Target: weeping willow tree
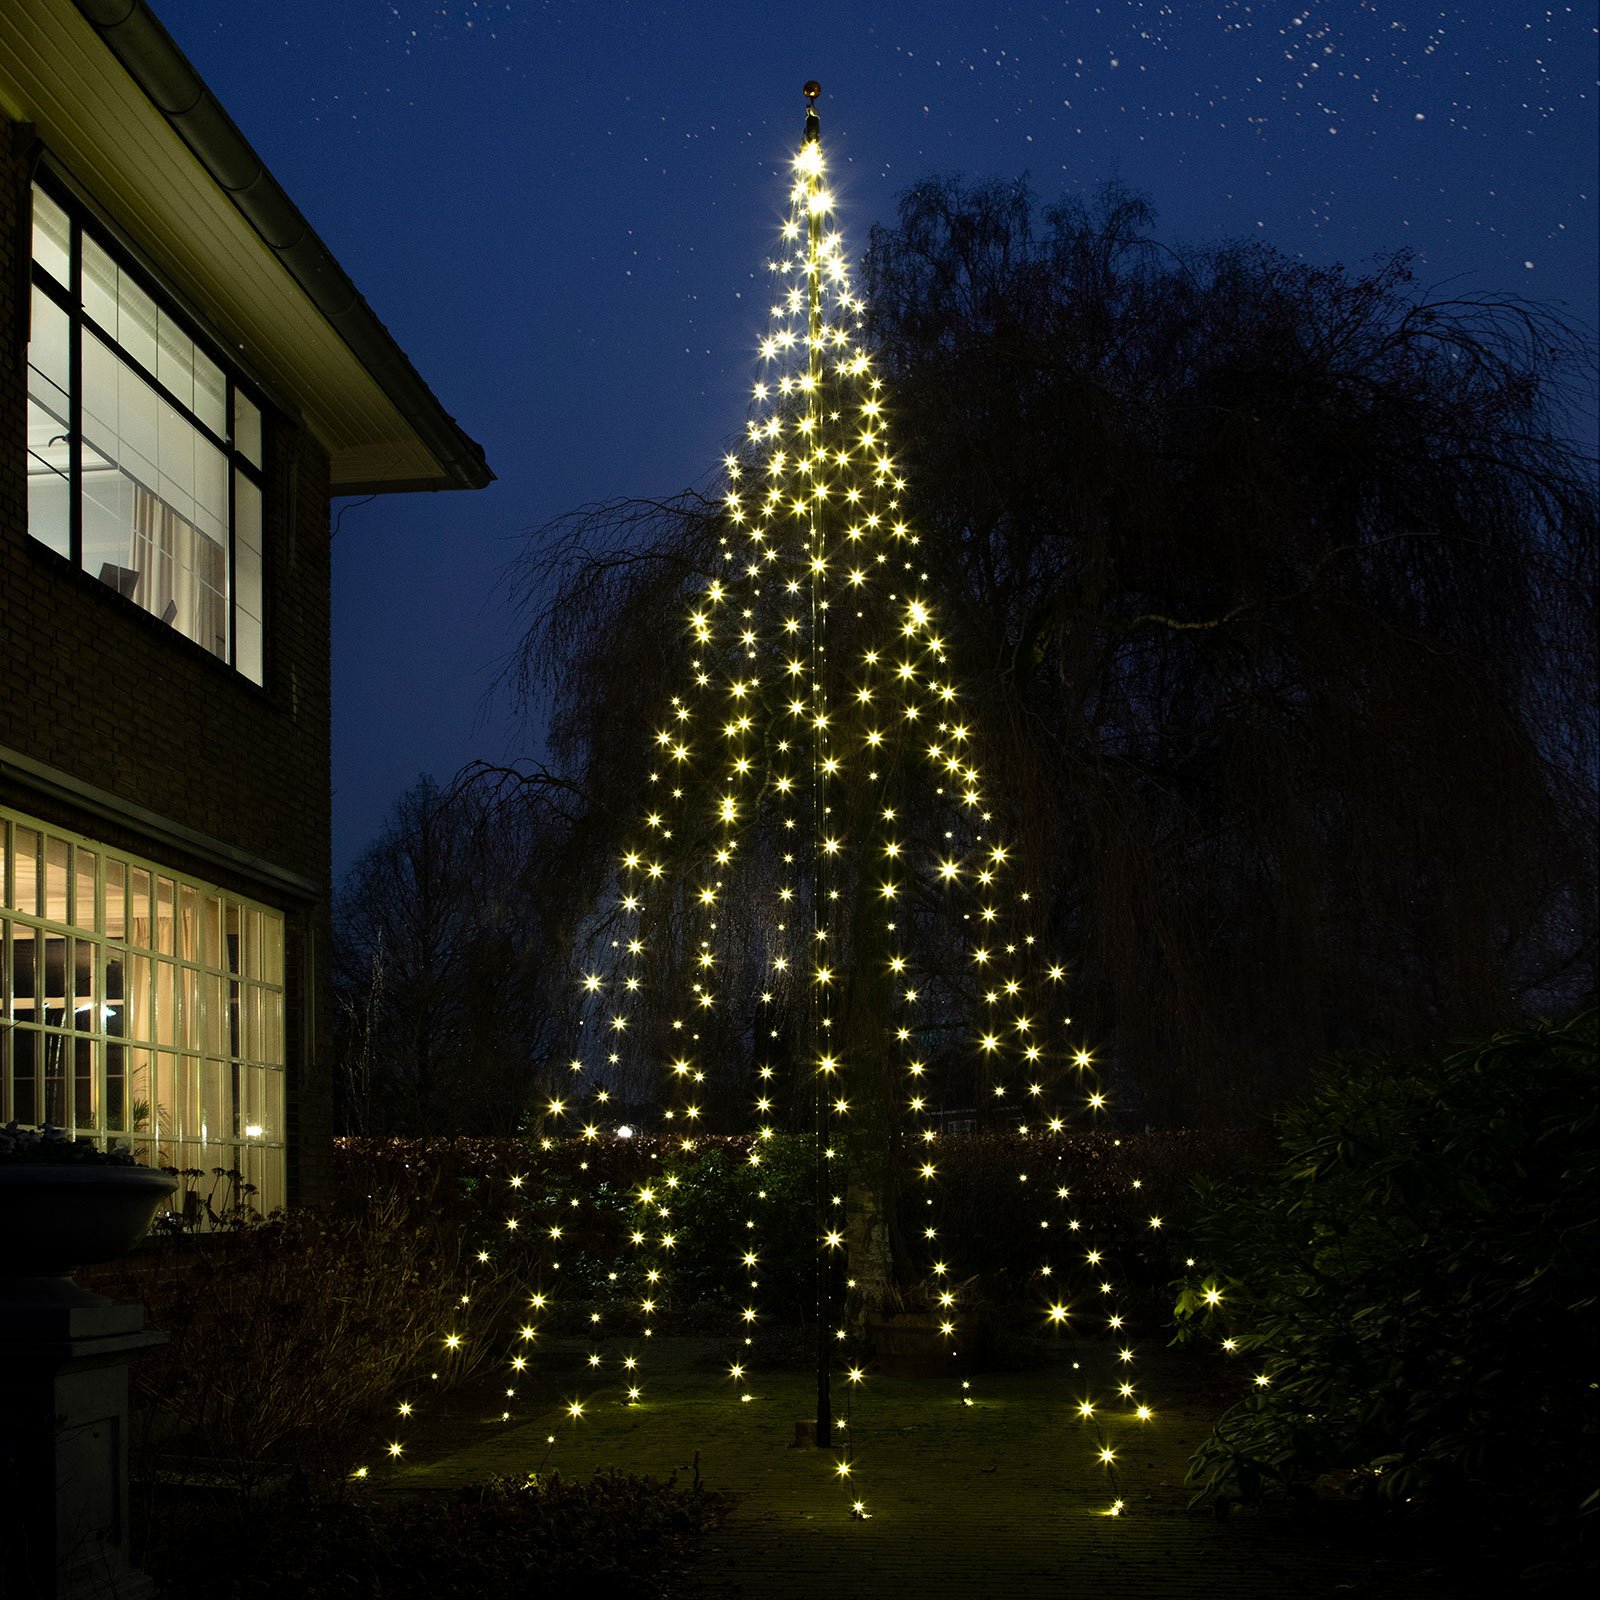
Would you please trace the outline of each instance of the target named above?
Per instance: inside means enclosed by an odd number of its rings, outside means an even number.
[[[868,337],[887,387],[926,579],[989,771],[1005,774],[1007,821],[1034,873],[1050,947],[1070,955],[1074,989],[1127,1103],[1150,1121],[1228,1122],[1274,1106],[1326,1051],[1369,1043],[1416,1050],[1576,996],[1593,983],[1594,659],[1588,605],[1597,530],[1593,464],[1562,432],[1590,350],[1550,312],[1512,299],[1425,297],[1400,256],[1363,275],[1311,266],[1259,245],[1180,251],[1156,243],[1146,202],[1110,188],[1094,203],[1040,208],[1024,185],[932,180],[904,196],[897,227],[875,229],[864,269]],[[507,666],[507,684],[548,721],[548,766],[523,775],[568,816],[557,881],[575,910],[594,904],[653,759],[639,735],[687,664],[680,619],[720,568],[721,482],[661,502],[622,500],[577,511],[533,536],[511,579],[526,630]]]

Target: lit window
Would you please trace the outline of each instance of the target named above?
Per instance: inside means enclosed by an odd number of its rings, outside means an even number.
[[[284,918],[270,908],[15,812],[0,810],[0,1092],[0,1123],[51,1124],[101,1144],[126,1143],[140,1162],[207,1174],[200,1197],[220,1213],[240,1199],[261,1214],[284,1204],[285,1147]]]
[[[29,349],[28,512],[29,534],[259,684],[263,678],[262,415],[259,404],[90,223],[37,184],[33,191],[33,268]]]

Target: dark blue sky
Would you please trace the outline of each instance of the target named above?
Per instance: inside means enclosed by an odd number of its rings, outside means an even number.
[[[1109,0],[768,4],[761,0],[320,0],[251,4],[154,0],[158,14],[441,398],[486,451],[500,481],[482,494],[390,497],[344,509],[334,547],[335,868],[345,870],[416,775],[537,750],[538,732],[484,699],[512,635],[497,585],[521,535],[571,506],[624,494],[668,494],[704,477],[742,422],[755,342],[766,326],[761,273],[788,191],[781,176],[801,128],[801,82],[816,76],[841,223],[854,254],[906,185],[931,172],[1030,178],[1041,195],[1089,191],[1113,176],[1151,195],[1168,241],[1258,237],[1315,261],[1360,265],[1401,245],[1416,250],[1422,284],[1520,293],[1595,320],[1597,150],[1595,5],[1384,0]]]

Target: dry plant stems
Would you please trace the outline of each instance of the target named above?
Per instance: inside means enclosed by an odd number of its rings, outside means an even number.
[[[439,1371],[441,1382],[464,1378],[487,1341],[465,1341],[458,1355],[444,1350],[441,1336],[452,1329],[491,1324],[510,1305],[510,1286],[467,1262],[460,1232],[438,1228],[393,1197],[381,1197],[354,1218],[310,1210],[284,1214],[243,1233],[163,1247],[125,1286],[147,1303],[150,1323],[169,1339],[135,1368],[135,1395],[146,1442],[158,1452],[204,1458],[248,1486],[267,1464],[339,1470],[350,1434],[402,1388]]]

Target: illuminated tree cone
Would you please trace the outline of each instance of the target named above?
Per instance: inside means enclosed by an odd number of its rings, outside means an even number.
[[[625,1078],[659,1073],[661,1116],[686,1155],[701,1132],[754,1126],[758,1142],[808,1120],[819,1146],[818,1216],[820,1320],[844,1343],[870,1311],[922,1304],[954,1335],[967,1284],[983,1272],[983,1240],[944,1237],[939,1210],[941,1130],[951,1121],[1048,1140],[1105,1105],[1090,1053],[1068,1010],[1064,967],[1044,952],[1044,901],[1009,844],[1004,787],[983,775],[929,587],[928,554],[902,508],[905,483],[890,446],[890,402],[861,342],[862,316],[833,216],[815,110],[809,107],[778,255],[769,263],[773,305],[744,443],[726,458],[718,571],[687,598],[686,677],[662,710],[640,823],[618,858],[614,897],[587,929],[578,1054],[547,1107],[554,1125],[577,1129]],[[1065,1285],[1101,1261],[1061,1193],[1041,1195],[1040,1314],[1085,1330],[1122,1325],[1108,1286],[1067,1307]],[[676,1174],[670,1166],[635,1195],[638,1308],[647,1328],[670,1291]],[[730,1271],[746,1283],[745,1324],[760,1319],[761,1218],[728,1242]],[[903,1238],[895,1196],[920,1184],[926,1219]]]

